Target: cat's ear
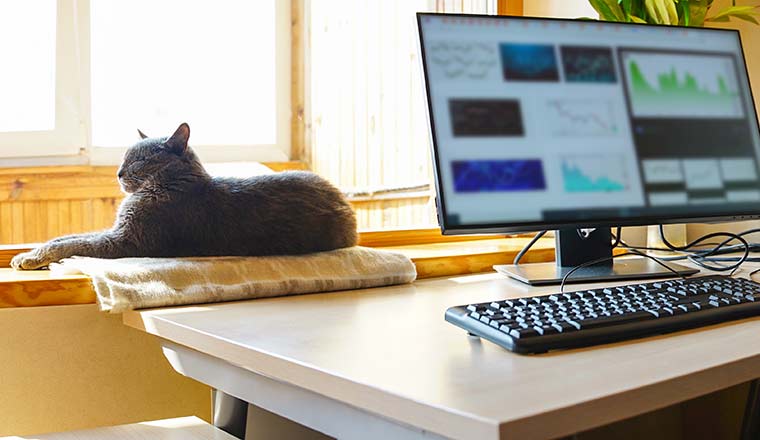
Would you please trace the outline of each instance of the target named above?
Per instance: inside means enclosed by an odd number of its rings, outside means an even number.
[[[185,153],[187,149],[189,136],[190,134],[190,129],[188,123],[182,123],[176,130],[172,136],[165,141],[163,143],[167,149],[173,153],[180,155]]]
[[[140,139],[145,139],[149,137],[150,136],[145,135],[140,129],[137,129],[138,133],[140,137]]]

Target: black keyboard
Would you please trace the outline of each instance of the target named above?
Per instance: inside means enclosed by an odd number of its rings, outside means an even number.
[[[760,283],[745,279],[716,275],[702,277],[611,287],[497,301],[453,307],[446,310],[446,320],[464,329],[471,334],[488,340],[516,353],[541,353],[550,350],[586,346],[670,332],[760,315]]]

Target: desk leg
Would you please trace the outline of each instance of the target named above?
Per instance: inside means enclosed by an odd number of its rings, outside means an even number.
[[[751,440],[760,438],[760,379],[756,379],[751,382],[742,423],[741,440]]]
[[[235,397],[215,389],[212,392],[212,413],[213,425],[222,430],[242,440],[245,439],[248,403]]]

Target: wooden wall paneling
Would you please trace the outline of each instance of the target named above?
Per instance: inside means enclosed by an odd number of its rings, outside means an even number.
[[[47,214],[47,219],[45,232],[44,236],[59,236],[61,235],[59,227],[60,223],[60,217],[61,213],[59,207],[59,201],[53,201],[45,203],[45,207]]]
[[[37,218],[37,203],[32,201],[22,201],[23,211],[23,215],[24,227],[26,232],[25,234],[29,239],[31,241],[35,242],[39,241],[37,237],[36,223],[37,221],[36,216]]]
[[[24,219],[23,206],[22,202],[11,202],[12,218],[11,222],[12,228],[12,242],[17,243],[24,241]]]
[[[307,70],[305,49],[308,41],[308,29],[305,19],[305,0],[291,0],[291,124],[291,143],[292,159],[302,161],[308,164],[311,160],[310,147],[307,141],[306,112],[306,96],[305,89]]]
[[[101,229],[105,229],[107,222],[107,218],[105,210],[105,204],[108,199],[94,199],[93,202],[93,229],[96,230]]]
[[[27,202],[16,202],[20,205],[21,219],[21,227],[24,232],[24,237],[29,237],[30,241],[34,241],[33,237],[34,235],[31,220],[31,214],[32,212]],[[16,224],[14,221],[14,227]]]
[[[0,168],[0,244],[11,244],[34,243],[48,240],[57,236],[106,229],[112,226],[118,206],[125,195],[121,192],[115,178],[116,167],[108,166],[97,167],[85,166],[54,166],[56,167]],[[307,165],[301,162],[275,162],[264,164],[276,171],[309,169]]]
[[[0,243],[10,243],[12,240],[12,217],[10,204],[6,202],[0,202]]]
[[[42,201],[34,201],[35,217],[35,231],[36,241],[47,241],[46,229],[47,230],[47,221],[48,214],[47,203]]]
[[[75,233],[83,231],[83,201],[79,200],[71,200],[70,203],[71,209],[71,213],[69,229],[66,233]]]
[[[82,200],[82,228],[79,232],[86,231],[90,231],[95,229],[95,225],[93,215],[93,199]]]
[[[58,236],[65,235],[69,233],[71,225],[71,201],[67,200],[56,201],[56,206],[53,207],[59,212]]]
[[[29,237],[30,241],[36,242],[40,241],[38,237],[39,229],[38,231],[39,215],[39,202],[33,201],[23,201],[24,225],[26,232],[26,236]]]
[[[500,15],[510,15],[523,16],[524,7],[524,0],[497,0],[497,13]]]

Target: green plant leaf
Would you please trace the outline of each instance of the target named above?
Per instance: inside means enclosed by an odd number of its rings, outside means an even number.
[[[634,15],[631,15],[630,18],[632,22],[645,24],[647,23],[646,20],[643,19]]]
[[[679,15],[680,17],[679,24],[685,26],[690,26],[691,17],[690,16],[690,9],[689,0],[680,0],[677,6],[678,6]]]
[[[675,25],[679,24],[679,19],[676,6],[676,0],[658,0],[662,2],[664,7],[667,12],[668,24]]]
[[[728,22],[732,17],[757,24],[758,22],[754,15],[758,15],[757,6],[734,6],[723,9],[714,16],[705,19],[705,21],[714,22]]]
[[[600,14],[600,18],[607,21],[626,22],[626,17],[617,1],[618,0],[589,0],[590,3],[595,10]]]
[[[631,16],[635,16],[641,18],[645,17],[646,13],[646,8],[645,10],[644,2],[640,0],[637,0],[632,3],[630,13]]]
[[[725,8],[721,11],[715,16],[713,18],[724,16],[730,16],[738,14],[748,14],[756,12],[757,6],[733,6]]]
[[[632,3],[633,0],[618,0],[618,4],[620,5],[625,16],[627,21],[630,19]]]
[[[689,3],[689,7],[690,25],[693,26],[699,27],[703,26],[706,15],[709,8],[712,2],[707,0],[691,0]]]
[[[746,21],[750,22],[754,24],[759,25],[760,23],[755,16],[748,14],[736,14],[732,17]]]
[[[645,0],[645,4],[650,21],[656,24],[670,24],[670,18],[665,4],[663,0]]]

